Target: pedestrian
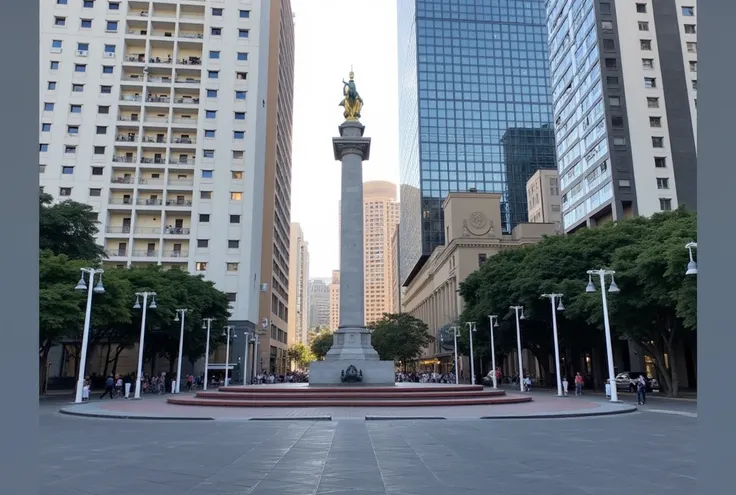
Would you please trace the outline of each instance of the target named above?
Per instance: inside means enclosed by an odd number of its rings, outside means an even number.
[[[576,396],[578,396],[582,395],[583,381],[584,383],[583,377],[579,374],[581,373],[577,372],[575,378],[575,384]]]
[[[110,374],[107,378],[105,384],[105,390],[100,399],[103,399],[106,395],[110,394],[109,395],[112,400],[114,397],[113,393],[114,395],[115,380],[112,374]]]
[[[563,396],[567,396],[568,394],[568,387],[569,385],[567,377],[563,377],[562,382],[562,388]]]
[[[115,396],[117,397],[121,397],[122,395],[123,385],[123,381],[121,375],[117,375],[116,379],[115,388]]]
[[[607,399],[610,399],[611,397],[611,383],[610,379],[607,379],[605,385],[605,394]]]
[[[90,391],[90,381],[89,377],[86,377],[84,381],[82,396],[82,401],[85,402],[89,401]]]
[[[193,386],[194,377],[190,374],[187,377],[187,386],[189,391],[191,391]]]
[[[636,386],[637,390],[637,402],[640,406],[646,403],[646,382],[643,376],[639,376]]]

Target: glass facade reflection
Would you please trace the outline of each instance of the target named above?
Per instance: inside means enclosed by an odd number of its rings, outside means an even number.
[[[405,284],[436,247],[445,242],[441,204],[449,192],[474,190],[503,194],[503,230],[508,233],[518,222],[526,219],[526,181],[538,166],[554,167],[554,145],[550,148],[552,115],[549,76],[545,0],[403,0],[398,2],[399,41],[401,185],[401,281]],[[514,158],[504,149],[503,138],[509,132],[522,132],[513,140]],[[538,157],[524,162],[525,171],[507,170],[507,164],[518,163],[523,156]],[[528,131],[540,137],[530,139],[519,137]],[[518,199],[511,191],[521,191],[523,198]]]

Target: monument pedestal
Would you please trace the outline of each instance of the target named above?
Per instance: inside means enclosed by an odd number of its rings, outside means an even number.
[[[358,120],[347,120],[339,128],[340,136],[332,139],[335,159],[341,161],[341,237],[340,280],[340,326],[333,336],[333,344],[323,361],[311,362],[309,370],[309,384],[315,386],[344,385],[395,385],[394,361],[381,361],[371,342],[371,332],[365,328],[364,301],[363,189],[362,172],[363,161],[369,158],[371,139],[363,136],[364,127]]]

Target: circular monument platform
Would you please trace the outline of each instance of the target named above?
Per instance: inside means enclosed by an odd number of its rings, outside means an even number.
[[[444,406],[470,406],[525,403],[533,399],[529,396],[509,396],[502,390],[485,390],[481,385],[456,385],[399,383],[394,386],[351,385],[330,387],[309,386],[308,384],[285,384],[277,386],[262,386],[258,385],[221,387],[214,391],[200,391],[190,397],[175,396],[167,399],[168,404],[196,406],[237,407],[419,407]]]

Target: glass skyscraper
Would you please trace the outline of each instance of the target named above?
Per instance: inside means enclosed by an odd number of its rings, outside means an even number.
[[[445,242],[441,204],[449,192],[472,191],[502,193],[503,232],[509,232],[518,223],[526,220],[526,181],[537,168],[555,168],[548,56],[545,0],[398,0],[398,10],[401,200],[400,242],[401,246],[400,274],[402,283],[407,284],[435,248]]]

